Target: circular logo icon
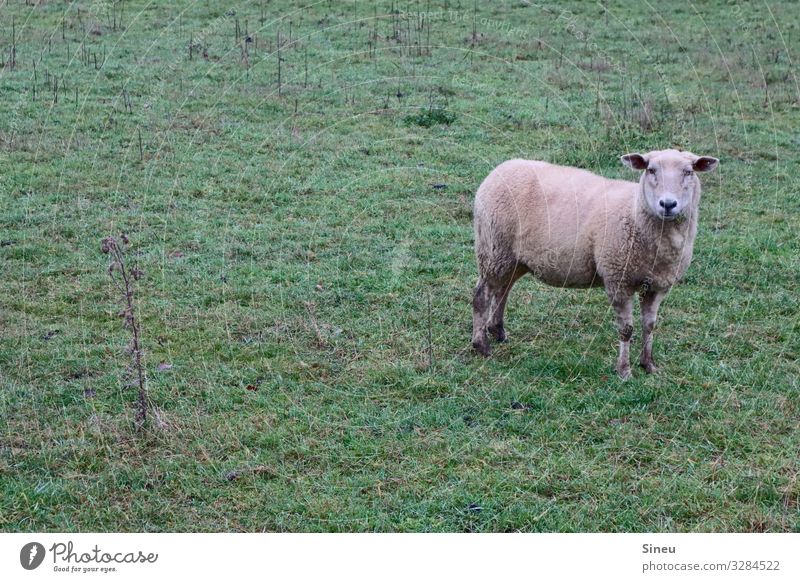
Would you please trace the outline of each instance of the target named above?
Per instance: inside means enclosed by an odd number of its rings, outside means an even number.
[[[30,542],[23,546],[20,552],[20,562],[23,568],[27,570],[33,570],[40,566],[45,557],[45,549],[43,545],[37,542]]]

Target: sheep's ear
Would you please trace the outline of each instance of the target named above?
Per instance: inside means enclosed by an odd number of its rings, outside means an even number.
[[[646,169],[648,164],[647,159],[644,155],[637,153],[630,153],[620,157],[621,162],[626,166],[631,168],[635,170],[642,170]]]
[[[714,170],[717,166],[719,162],[719,159],[709,156],[700,156],[695,159],[692,163],[693,171],[700,172],[706,172]]]

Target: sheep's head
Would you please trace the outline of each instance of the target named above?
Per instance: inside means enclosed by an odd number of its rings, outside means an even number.
[[[682,152],[675,150],[662,150],[644,154],[632,153],[621,156],[622,163],[632,169],[642,171],[640,182],[643,196],[647,210],[655,217],[665,221],[671,221],[692,212],[700,192],[700,183],[695,173],[711,171],[718,165],[718,159],[708,156],[698,156],[689,152]]]

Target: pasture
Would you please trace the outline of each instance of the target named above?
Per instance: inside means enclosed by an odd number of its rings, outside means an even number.
[[[800,16],[793,2],[473,2],[466,0],[182,2],[12,0],[0,8],[0,530],[20,531],[800,531],[799,241],[800,197]],[[524,278],[514,288],[506,318],[509,340],[484,360],[471,350],[471,295],[476,276],[470,208],[477,185],[496,164],[513,157],[541,159],[634,180],[618,156],[668,146],[720,157],[720,168],[705,177],[693,265],[662,305],[654,352],[661,372],[621,382],[612,371],[618,335],[603,291],[561,290]],[[134,294],[151,409],[143,432],[134,429],[136,389],[126,385],[131,333],[118,316],[121,295],[110,278],[100,241],[124,233],[130,240],[126,261],[142,270]]]

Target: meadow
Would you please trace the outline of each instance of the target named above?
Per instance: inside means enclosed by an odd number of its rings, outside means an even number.
[[[209,2],[9,0],[0,8],[0,531],[800,531],[799,279],[800,157],[800,15],[794,2],[567,2],[436,0]],[[471,351],[471,292],[476,279],[471,220],[473,193],[486,174],[504,159],[524,157],[580,166],[607,176],[635,179],[618,161],[621,154],[671,147],[721,158],[719,170],[705,177],[693,265],[662,306],[654,350],[660,373],[621,382],[612,371],[618,336],[603,291],[553,289],[526,277],[513,289],[506,320],[510,339],[485,360]],[[129,240],[126,261],[143,272],[134,285],[150,408],[144,430],[135,429],[136,389],[128,384],[131,332],[120,318],[120,292],[110,277],[100,241],[125,234]]]

